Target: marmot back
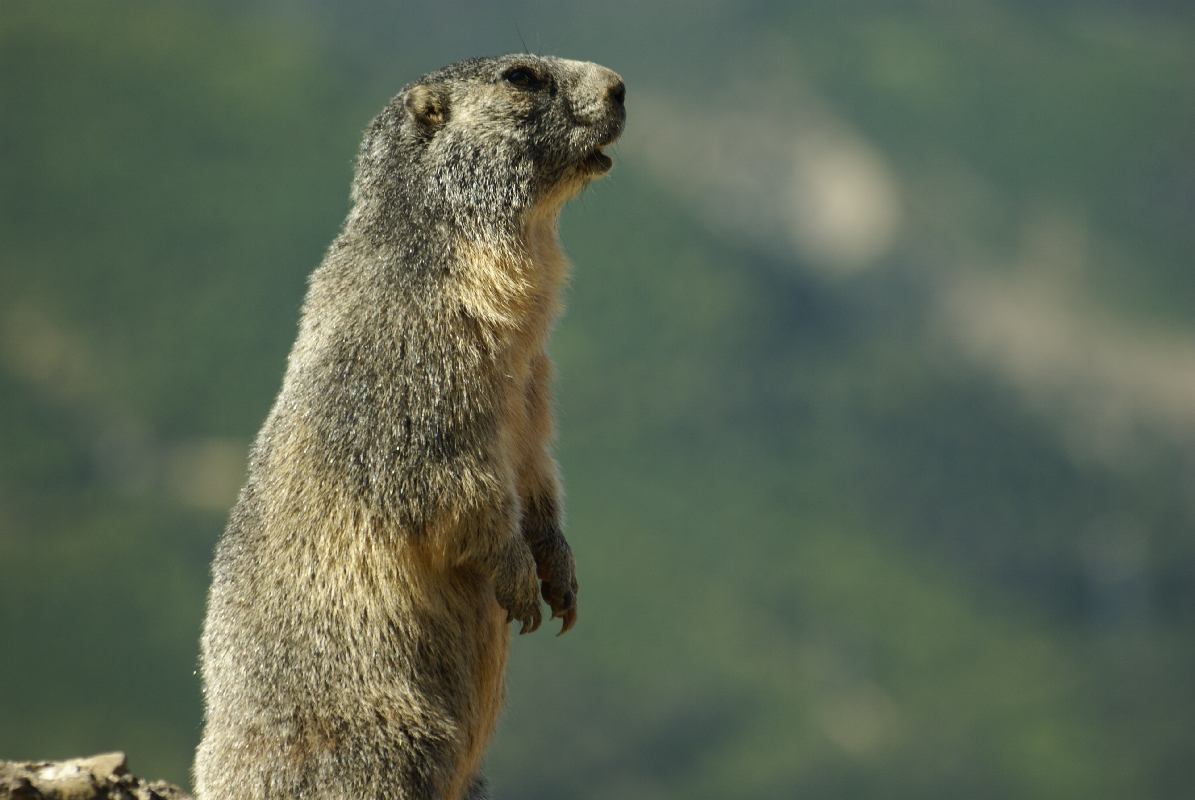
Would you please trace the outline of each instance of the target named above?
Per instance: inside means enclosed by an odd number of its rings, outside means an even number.
[[[502,705],[509,621],[518,620],[524,633],[540,626],[540,594],[567,631],[575,623],[577,585],[571,551],[562,534],[560,490],[552,456],[551,367],[545,349],[568,266],[556,239],[560,207],[612,164],[601,150],[620,136],[625,118],[622,80],[595,64],[516,54],[461,62],[410,83],[374,120],[361,144],[348,219],[312,279],[281,391],[253,447],[248,478],[217,549],[202,645],[205,727],[195,766],[196,792],[202,800],[341,798],[481,798],[485,793],[479,765]]]

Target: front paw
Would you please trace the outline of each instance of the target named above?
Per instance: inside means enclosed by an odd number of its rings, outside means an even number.
[[[561,635],[572,628],[577,619],[576,598],[578,587],[575,572],[575,565],[571,550],[561,536],[558,545],[550,550],[548,556],[541,560],[538,569],[538,575],[542,582],[541,589],[542,596],[552,610],[552,619],[558,618],[562,619],[562,628],[557,635]]]
[[[499,605],[507,611],[507,623],[517,619],[521,624],[520,634],[533,632],[540,626],[542,619],[539,600],[539,590],[534,559],[525,545],[520,548],[516,544],[512,557],[508,559],[504,569],[495,578],[495,593]]]

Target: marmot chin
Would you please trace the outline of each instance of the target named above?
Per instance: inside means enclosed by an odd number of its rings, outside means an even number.
[[[557,218],[563,204],[612,165],[602,149],[616,140],[625,126],[624,85],[617,74],[594,64],[528,55],[466,60],[420,78],[393,99],[368,128],[358,156],[350,214],[311,281],[280,393],[253,447],[248,478],[216,552],[201,655],[206,714],[195,766],[196,793],[202,800],[342,798],[482,798],[486,792],[479,768],[503,701],[509,620],[532,632],[541,624],[540,594],[566,631],[575,623],[577,586],[572,553],[562,534],[560,487],[552,456],[551,365],[544,351],[569,266],[558,245]]]

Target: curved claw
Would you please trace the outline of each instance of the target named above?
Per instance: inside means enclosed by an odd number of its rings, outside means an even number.
[[[541,591],[542,595],[552,609],[551,619],[559,618],[563,620],[562,628],[558,636],[566,632],[576,623],[576,600],[575,593],[569,589],[563,589],[558,586],[546,581],[542,583]]]
[[[522,626],[519,632],[521,635],[527,633],[534,632],[540,626],[542,619],[541,615],[537,610],[529,620],[522,620]]]
[[[554,617],[560,617],[563,621],[561,629],[556,636],[561,636],[573,627],[576,621],[577,615],[575,608],[570,608],[561,614],[554,615]]]

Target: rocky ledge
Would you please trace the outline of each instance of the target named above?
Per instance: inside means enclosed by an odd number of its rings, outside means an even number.
[[[125,753],[116,752],[89,757],[56,762],[14,762],[0,761],[0,800],[193,800],[190,796],[178,788],[162,781],[147,782],[127,772]]]

